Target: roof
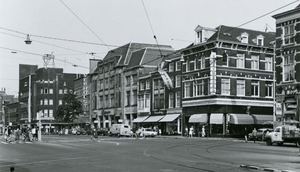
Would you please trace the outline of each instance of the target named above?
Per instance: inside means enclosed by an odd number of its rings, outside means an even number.
[[[167,45],[159,45],[153,44],[135,43],[129,43],[127,44],[112,50],[108,52],[106,56],[105,56],[103,60],[105,61],[110,59],[111,58],[118,56],[120,56],[121,57],[117,65],[126,65],[129,63],[131,56],[133,52],[138,50],[141,49],[149,47],[160,47],[161,49],[164,48],[172,48],[171,46]]]
[[[294,8],[294,9],[283,12],[272,16],[272,17],[276,19],[284,16],[293,14],[296,13],[294,14],[299,14],[300,8],[300,3],[299,5]]]
[[[257,45],[257,44],[254,40],[260,35],[264,37],[264,46],[272,47],[274,46],[269,43],[275,40],[275,32],[266,32],[258,31],[247,29],[234,27],[221,25],[215,29],[217,29],[217,32],[210,37],[206,42],[219,40],[224,41],[226,41],[240,43],[242,42],[239,40],[239,38],[243,32],[248,34],[248,45]]]

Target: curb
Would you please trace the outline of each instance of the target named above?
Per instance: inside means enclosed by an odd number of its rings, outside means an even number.
[[[250,165],[240,164],[241,169],[242,168],[256,170],[261,171],[276,172],[294,172],[296,171],[286,170],[279,170],[271,168],[267,168],[255,166]]]

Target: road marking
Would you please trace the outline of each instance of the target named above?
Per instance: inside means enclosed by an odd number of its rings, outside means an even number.
[[[150,157],[150,155],[146,153],[147,151],[147,149],[145,149],[143,153],[144,155]]]
[[[117,142],[109,141],[103,140],[102,139],[103,142],[116,144],[118,147],[119,143]],[[102,142],[98,140],[97,142],[101,143],[99,142]]]
[[[6,142],[0,142],[3,144],[9,144]]]

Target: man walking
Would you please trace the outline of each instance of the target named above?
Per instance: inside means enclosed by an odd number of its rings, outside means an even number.
[[[248,139],[248,134],[247,127],[245,127],[244,132],[245,143],[247,143]]]
[[[253,139],[254,143],[255,143],[257,135],[257,131],[255,127],[252,132]]]

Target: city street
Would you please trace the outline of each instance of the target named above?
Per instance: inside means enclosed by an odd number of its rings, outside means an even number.
[[[97,141],[92,142],[89,136],[75,136],[71,135],[63,136],[43,136],[43,142],[31,142],[6,143],[1,136],[0,143],[0,171],[3,172],[9,171],[12,166],[16,172],[46,172],[61,171],[65,172],[94,171],[146,171],[150,172],[155,171],[167,172],[178,171],[206,171],[210,172],[217,171],[253,171],[262,170],[268,168],[281,171],[283,170],[300,171],[300,159],[298,155],[298,148],[293,145],[277,146],[267,146],[262,142],[255,143],[251,142],[245,143],[241,140],[216,138],[192,138],[170,137],[164,137],[137,139],[131,138],[103,137],[99,137]]]

